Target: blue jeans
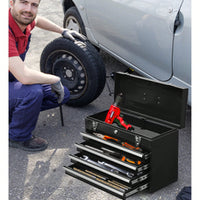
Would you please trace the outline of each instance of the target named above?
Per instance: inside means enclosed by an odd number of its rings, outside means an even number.
[[[55,95],[51,90],[51,86],[46,84],[42,85],[38,84],[28,85],[24,85],[18,81],[9,82],[9,139],[16,141],[25,141],[31,138],[31,133],[35,128],[40,111],[41,111],[53,108],[58,107],[57,99]],[[69,90],[64,86],[65,92],[65,96],[62,104],[66,103],[69,99],[70,95]]]

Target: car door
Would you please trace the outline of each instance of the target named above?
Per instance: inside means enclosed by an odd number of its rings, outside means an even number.
[[[86,9],[90,31],[92,32],[93,36],[100,46],[127,64],[135,67],[144,74],[152,76],[162,81],[168,80],[172,75],[172,70],[173,34],[174,22],[182,2],[182,0],[86,0]]]

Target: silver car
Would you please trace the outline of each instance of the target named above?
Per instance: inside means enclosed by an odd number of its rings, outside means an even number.
[[[176,85],[181,87],[185,87],[189,88],[188,104],[191,105],[191,4],[190,0],[100,0],[63,0],[62,4],[64,13],[64,26],[78,31],[86,35],[90,42],[99,48],[105,51],[143,76]]]

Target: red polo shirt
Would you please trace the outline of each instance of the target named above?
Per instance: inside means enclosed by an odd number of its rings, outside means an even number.
[[[31,31],[35,26],[35,21],[34,21],[26,27],[26,29],[25,33],[23,33],[13,18],[9,10],[9,45],[9,57],[19,56],[21,54],[25,52],[28,43],[28,39]],[[16,41],[18,45],[18,49],[16,46]]]

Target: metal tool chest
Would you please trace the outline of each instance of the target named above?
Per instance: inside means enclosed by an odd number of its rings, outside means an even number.
[[[76,155],[69,155],[72,163],[70,166],[65,166],[65,173],[81,180],[123,199],[125,199],[135,193],[145,190],[149,192],[153,192],[177,180],[178,176],[178,129],[185,127],[185,118],[187,102],[188,89],[176,87],[174,86],[124,73],[118,72],[115,77],[115,98],[118,93],[123,93],[123,100],[119,106],[122,114],[125,121],[129,123],[134,127],[133,131],[126,130],[124,127],[120,127],[115,124],[108,124],[104,122],[108,111],[104,111],[85,118],[85,132],[82,132],[81,135],[84,141],[80,144],[75,144],[78,151]],[[112,139],[105,139],[105,136],[109,137]]]

